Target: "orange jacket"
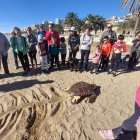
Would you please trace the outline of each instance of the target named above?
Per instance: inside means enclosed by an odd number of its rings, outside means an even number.
[[[101,53],[102,55],[106,55],[108,57],[110,53],[111,49],[111,44],[109,43],[103,43],[101,49]]]

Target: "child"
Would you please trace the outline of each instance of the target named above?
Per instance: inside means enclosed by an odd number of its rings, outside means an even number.
[[[133,115],[129,118],[124,121],[121,126],[118,127],[114,129],[107,129],[99,130],[99,132],[101,136],[102,137],[106,139],[112,139],[112,140],[116,139],[120,139],[121,137],[126,135],[132,132],[137,131],[137,128],[140,128],[139,118],[140,116],[140,85],[137,89],[136,94],[135,107],[135,111]]]
[[[65,63],[67,50],[66,46],[67,46],[65,43],[65,39],[66,38],[62,37],[60,39],[61,45],[60,43],[61,48],[60,49],[62,62],[62,65],[65,66]]]
[[[70,68],[71,73],[72,72],[74,67],[75,71],[76,73],[78,71],[77,66],[79,62],[80,61],[76,58],[74,58],[70,57],[68,60]]]
[[[122,57],[121,56],[120,63],[125,64],[126,64],[126,59],[130,57],[130,55],[128,54],[126,55]]]
[[[118,42],[116,42],[113,46],[111,50],[114,51],[112,55],[111,63],[111,67],[108,73],[109,75],[112,71],[115,64],[115,72],[114,70],[113,75],[115,78],[116,74],[118,68],[119,62],[121,58],[121,52],[126,52],[126,45],[123,43],[124,37],[123,35],[119,35],[118,38]]]
[[[138,31],[137,33],[136,31],[135,39],[132,41],[133,45],[131,48],[130,56],[127,68],[126,69],[126,70],[133,71],[134,71],[134,69],[137,63],[140,56],[140,31]]]
[[[100,47],[98,44],[96,47],[96,51],[94,52],[92,56],[93,60],[93,63],[92,64],[90,73],[92,74],[93,68],[95,68],[95,74],[98,74],[97,69],[98,71],[98,66],[100,63],[102,55],[101,56]]]
[[[107,63],[107,60],[110,54],[111,48],[111,44],[109,42],[109,38],[110,37],[106,36],[104,38],[104,43],[102,44],[101,51],[102,57],[99,69],[101,67],[101,71],[104,71],[104,65],[108,64]],[[102,65],[102,67],[100,66]]]
[[[16,36],[12,37],[12,42],[11,46],[13,47],[14,52],[16,52],[18,56],[24,70],[23,75],[28,74],[28,76],[31,76],[32,75],[30,71],[28,58],[27,54],[29,47],[27,42],[26,41],[25,37],[21,36],[21,32],[20,29],[16,28],[18,29],[14,29],[16,30]]]
[[[43,75],[45,73],[44,68],[44,64],[45,62],[46,70],[46,74],[49,74],[48,69],[47,55],[48,51],[48,43],[47,45],[46,41],[43,40],[43,38],[42,34],[39,34],[38,37],[39,42],[38,43],[38,52],[40,56],[41,65],[42,73]]]
[[[59,45],[60,44],[56,43],[56,38],[53,34],[51,37],[52,41],[52,43],[50,43],[49,48],[49,53],[51,57],[51,64],[50,71],[54,70],[53,69],[54,57],[55,59],[56,64],[57,62],[58,70],[60,70],[59,61],[59,57],[58,59],[59,55]]]

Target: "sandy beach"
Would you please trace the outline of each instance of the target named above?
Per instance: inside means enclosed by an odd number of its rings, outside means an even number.
[[[130,73],[123,73],[123,70],[126,66],[122,64],[119,67],[118,74],[115,78],[111,75],[107,75],[107,72],[103,72],[98,75],[92,74],[88,72],[79,73],[71,72],[65,66],[61,71],[57,71],[57,68],[51,73],[49,75],[41,74],[41,70],[30,70],[34,74],[31,77],[23,76],[22,75],[23,70],[19,61],[20,69],[16,70],[15,69],[13,57],[10,49],[8,52],[8,62],[9,70],[12,75],[11,77],[5,77],[4,74],[3,67],[0,73],[0,118],[0,139],[3,140],[48,140],[103,140],[100,136],[98,132],[99,129],[115,128],[121,125],[123,121],[131,116],[134,112],[135,94],[137,88],[140,84],[140,75],[138,70],[140,70],[140,64],[137,68],[137,71]],[[76,105],[72,105],[70,101],[71,99],[67,92],[64,90],[69,87],[73,84],[80,81],[91,83],[95,83],[97,86],[97,90],[94,91],[98,96],[96,100],[93,104],[89,104],[86,98]],[[123,138],[119,140],[131,140],[131,134]],[[91,61],[92,59],[90,54],[89,70],[90,69]],[[95,50],[95,44],[93,44],[92,52]],[[76,58],[80,58],[80,53],[79,51]],[[40,62],[38,54],[37,55],[38,65]],[[127,53],[129,53],[129,48]]]

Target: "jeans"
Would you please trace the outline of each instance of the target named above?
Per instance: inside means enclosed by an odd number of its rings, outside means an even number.
[[[90,52],[90,50],[81,50],[81,66],[80,67],[84,66],[83,65],[84,59],[85,56],[85,69],[87,70],[88,65],[88,61]]]
[[[5,73],[5,74],[9,74],[8,64],[7,61],[8,55],[2,57],[2,61]]]
[[[140,113],[140,108],[136,102],[135,105],[135,112],[129,119],[125,120],[121,126],[112,130],[113,134],[118,138],[121,138],[119,137],[126,135],[131,132],[136,131],[137,131],[137,129],[135,125],[138,119],[139,119]]]
[[[65,64],[66,56],[66,54],[61,54],[62,64]]]
[[[46,67],[46,70],[48,70],[48,64],[47,55],[43,56],[40,56],[41,65],[41,69],[44,70],[44,63]]]
[[[59,61],[58,57],[60,56],[56,55],[51,55],[51,68],[53,68],[54,58],[55,60],[55,61],[58,67],[59,67]]]
[[[24,70],[25,71],[26,71],[30,72],[29,63],[27,54],[26,53],[23,57],[23,53],[20,51],[19,50],[18,55],[19,59]]]
[[[37,51],[31,51],[29,52],[28,53],[30,58],[31,64],[32,67],[33,65],[33,59],[35,63],[35,66],[37,66],[37,64],[36,55]]]
[[[12,52],[14,60],[15,66],[19,67],[18,66],[17,55],[17,54],[12,48]]]
[[[72,52],[69,52],[69,58],[75,58],[77,53],[77,51],[73,51],[72,49]]]
[[[111,68],[110,69],[112,70],[115,64],[115,71],[117,71],[119,63],[120,63],[121,53],[116,54],[114,53],[113,53],[111,61]]]

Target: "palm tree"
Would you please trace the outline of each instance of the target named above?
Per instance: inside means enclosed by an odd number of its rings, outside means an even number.
[[[83,19],[77,18],[76,20],[75,18],[74,25],[76,28],[79,34],[81,34],[79,33],[83,30],[85,23],[85,19]]]
[[[56,31],[60,33],[58,34],[63,34],[64,33],[64,29],[62,25],[60,24],[56,24],[55,27]]]
[[[71,12],[67,13],[67,14],[65,18],[65,24],[67,24],[71,26],[71,28],[74,24],[74,21],[78,18],[77,14],[74,13],[74,12]]]
[[[137,16],[137,18],[135,26],[133,33],[135,33],[137,31],[138,25],[140,18],[140,0],[123,0],[122,4],[121,5],[122,11],[129,3],[128,9],[130,13],[138,15]]]

